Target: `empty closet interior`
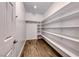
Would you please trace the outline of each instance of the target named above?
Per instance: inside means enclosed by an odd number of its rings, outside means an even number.
[[[27,43],[27,40],[38,40],[42,39],[46,42],[53,48],[61,55],[64,57],[78,57],[79,55],[79,32],[78,34],[79,30],[79,2],[0,2],[0,56],[9,57],[13,56],[20,57],[20,56],[25,44],[26,41]]]

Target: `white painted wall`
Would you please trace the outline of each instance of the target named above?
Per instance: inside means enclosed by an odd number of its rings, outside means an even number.
[[[18,42],[15,47],[14,55],[12,56],[18,56],[18,55],[20,52],[22,48],[25,41],[26,41],[26,37],[28,39],[37,39],[37,23],[30,23],[32,24],[25,23],[25,20],[31,20],[29,21],[33,20],[31,21],[37,21],[38,22],[42,20],[43,16],[39,14],[34,14],[28,13],[25,11],[23,3],[19,2],[16,2],[16,16],[18,16],[16,19],[16,38],[18,41]],[[27,33],[27,37],[26,35]]]
[[[37,39],[37,24],[39,23],[36,23],[26,22],[26,39],[28,40]]]
[[[24,23],[25,17],[25,11],[23,3],[19,2],[16,2],[16,16],[18,16],[16,19],[16,38],[18,41],[17,45],[15,47],[15,51],[14,56],[18,56],[18,55],[20,52],[22,48],[25,41],[25,21]]]
[[[33,39],[37,39],[37,33],[38,35],[37,31],[37,27],[38,23],[36,22],[41,22],[43,18],[43,15],[39,14],[35,13],[37,14],[31,14],[33,13],[26,12],[26,16],[25,21],[33,21],[31,22],[26,22],[26,39],[28,40]]]

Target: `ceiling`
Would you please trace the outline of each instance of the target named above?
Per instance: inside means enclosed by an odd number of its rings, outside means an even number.
[[[44,14],[46,12],[53,2],[24,2],[24,6],[26,10],[26,12],[29,12],[34,14],[38,13],[36,14]],[[34,6],[38,6],[37,7],[35,10]]]

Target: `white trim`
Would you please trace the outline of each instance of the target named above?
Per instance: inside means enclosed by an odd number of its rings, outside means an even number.
[[[45,36],[41,34],[41,35],[53,44],[60,49],[67,54],[72,57],[76,57],[78,56],[74,54],[68,50],[64,48],[58,44],[54,42]]]
[[[49,32],[45,31],[43,31],[43,32],[53,35],[63,38],[74,41],[74,42],[78,42],[79,44],[79,39],[74,38],[66,36],[59,34]]]
[[[65,26],[61,27],[43,27],[39,29],[49,29],[60,28],[79,28],[79,26],[70,26],[72,27],[68,26]]]
[[[7,53],[6,57],[7,57],[12,53],[13,49],[11,48],[9,52]]]
[[[38,40],[34,38],[30,39],[26,39],[29,40]]]
[[[14,38],[12,36],[8,38],[3,41],[6,42]]]
[[[48,17],[45,17],[43,21],[42,22],[46,20],[48,20],[46,19],[52,16],[52,15],[59,11],[63,8],[70,4],[72,2],[69,2],[61,8],[57,10],[57,11],[52,14],[48,15]]]
[[[23,50],[25,44],[27,40],[26,39],[18,55],[19,58]]]
[[[19,54],[18,55],[19,58],[21,54],[25,44],[27,40],[26,39],[21,49]],[[33,38],[32,40],[34,40]],[[29,40],[29,39],[28,38],[28,40]]]
[[[44,25],[48,24],[52,22],[57,21],[60,19],[61,19],[65,17],[71,16],[76,14],[79,13],[79,9],[78,11],[75,11],[62,16],[61,17],[57,17],[52,20],[48,22],[43,24]],[[62,19],[64,20],[66,19]],[[60,21],[61,21],[62,20],[60,20]]]

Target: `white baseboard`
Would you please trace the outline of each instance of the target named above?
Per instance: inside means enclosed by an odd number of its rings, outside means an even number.
[[[29,40],[37,40],[37,38],[32,38],[30,39],[26,39]]]
[[[21,54],[25,44],[27,40],[34,40],[38,38],[31,38],[33,39],[29,39],[25,40],[25,41],[21,49],[19,54],[18,55],[19,58]]]
[[[26,39],[18,55],[19,58],[21,54],[23,49],[26,42]]]

